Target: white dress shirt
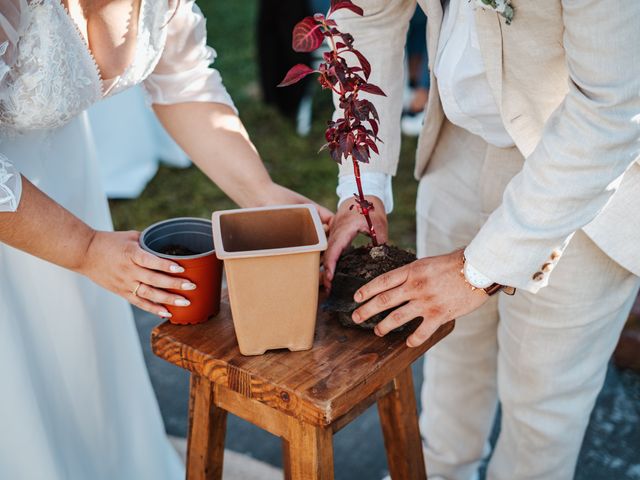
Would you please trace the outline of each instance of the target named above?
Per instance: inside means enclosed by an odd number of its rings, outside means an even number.
[[[499,107],[490,89],[483,60],[480,51],[474,15],[474,5],[468,0],[450,0],[445,7],[443,22],[436,58],[434,64],[434,74],[438,81],[437,85],[445,115],[450,122],[482,138],[489,144],[502,148],[513,147],[514,143],[507,131],[502,120]],[[390,213],[393,208],[393,195],[390,175],[382,173],[367,173],[362,176],[363,191],[367,194],[378,196],[384,203],[386,212]],[[353,196],[356,178],[352,175],[344,175],[339,178],[337,190],[339,205]],[[465,269],[465,277],[475,286],[481,288],[488,286],[493,282],[467,262]]]
[[[506,130],[500,114],[499,108],[489,85],[483,60],[480,51],[476,28],[473,4],[467,0],[450,0],[444,12],[441,34],[434,66],[434,74],[437,79],[438,90],[445,115],[450,122],[482,138],[489,144],[502,148],[513,147],[514,142]]]

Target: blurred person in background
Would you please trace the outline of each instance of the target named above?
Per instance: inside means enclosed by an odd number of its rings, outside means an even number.
[[[144,252],[138,244],[139,232],[114,232],[86,113],[87,107],[136,85],[143,85],[163,126],[204,173],[241,206],[306,203],[310,200],[272,181],[248,136],[217,71],[209,67],[216,55],[206,44],[205,19],[193,0],[153,2],[145,0],[112,0],[94,3],[81,0],[3,0],[0,6],[0,381],[3,390],[0,417],[0,479],[178,480],[184,478],[183,466],[166,438],[158,406],[147,374],[129,303],[163,318],[170,316],[164,304],[189,305],[184,297],[166,290],[182,291],[198,288],[185,279],[169,275],[183,272],[179,265]],[[321,217],[328,223],[332,214],[319,206]]]
[[[320,50],[310,54],[297,52],[291,49],[293,28],[301,19],[315,12],[328,12],[330,0],[260,0],[257,27],[257,44],[261,92],[265,103],[275,106],[282,115],[296,122],[296,129],[299,135],[304,136],[308,135],[311,129],[313,110],[313,95],[318,84],[311,78],[306,78],[285,89],[277,87],[292,66],[301,63],[316,69],[319,62]]]

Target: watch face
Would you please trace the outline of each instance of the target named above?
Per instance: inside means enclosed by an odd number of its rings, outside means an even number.
[[[478,271],[469,264],[465,262],[464,269],[464,274],[466,279],[468,283],[477,288],[482,289],[486,288],[490,286],[494,283],[484,275]]]

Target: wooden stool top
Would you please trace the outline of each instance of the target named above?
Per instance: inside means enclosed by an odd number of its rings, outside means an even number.
[[[341,427],[375,401],[377,397],[390,390],[392,380],[408,366],[453,329],[453,322],[443,325],[422,347],[408,348],[404,341],[416,325],[401,333],[391,333],[380,339],[371,331],[343,327],[328,314],[319,309],[313,350],[298,352],[284,350],[270,351],[260,356],[243,356],[239,351],[234,331],[228,297],[224,290],[219,314],[208,322],[198,325],[181,326],[165,322],[152,331],[152,347],[155,354],[171,363],[204,377],[215,383],[311,424],[325,426],[339,422]]]

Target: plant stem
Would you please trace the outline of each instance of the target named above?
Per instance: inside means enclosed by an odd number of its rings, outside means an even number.
[[[331,32],[330,27],[326,26],[326,23],[324,26],[325,31],[329,33],[329,37],[332,47],[332,51],[334,55],[337,55],[337,49],[335,41],[334,36]]]
[[[352,157],[354,171],[358,193],[360,199],[365,205],[366,200],[362,189],[360,169],[358,163],[356,159]],[[369,231],[372,241],[373,246],[376,247],[379,245],[374,227],[369,214],[369,210],[362,207],[362,213],[366,220]]]
[[[365,198],[361,182],[361,176],[358,162],[352,155],[352,161],[360,202],[361,213],[365,218],[373,246],[376,247],[379,245],[376,232],[369,214],[369,208],[363,205],[367,205],[367,201]],[[339,55],[334,36],[331,32],[329,27],[324,24],[323,27],[327,33],[328,32],[334,58],[338,58]],[[346,98],[347,93],[341,85],[339,92],[332,85],[332,90],[337,93],[342,101]],[[351,119],[345,110],[343,115],[346,122],[351,128]],[[358,90],[357,88],[352,92],[353,98],[357,98],[358,94]]]

